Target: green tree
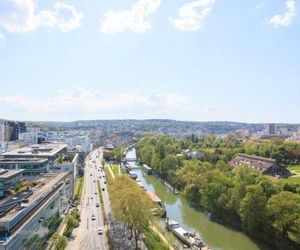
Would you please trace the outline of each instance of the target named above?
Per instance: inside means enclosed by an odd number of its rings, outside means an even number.
[[[148,225],[149,220],[151,216],[151,211],[152,204],[149,198],[143,190],[133,180],[126,176],[122,175],[116,177],[109,186],[110,197],[111,205],[114,216],[115,219],[125,224],[131,231],[135,239],[136,245],[136,249],[138,249],[138,241],[139,237]]]
[[[255,184],[255,179],[258,175],[259,174],[247,166],[242,166],[240,167],[234,171],[235,176],[234,179],[234,186],[231,190],[231,205],[234,209],[235,211],[239,211],[240,207],[240,201],[245,197],[246,193],[246,186]]]
[[[67,244],[67,238],[65,236],[61,236],[57,233],[56,233],[52,236],[52,240],[54,247],[55,250],[64,250],[66,248]]]
[[[200,189],[199,189],[201,201],[201,205],[208,210],[216,214],[221,210],[228,207],[229,199],[230,195],[229,194],[229,190],[233,185],[232,180],[223,173],[219,171],[211,171],[202,175]]]
[[[167,155],[166,158],[161,161],[160,169],[160,173],[163,178],[167,178],[170,171],[174,171],[181,167],[182,165],[182,163],[181,158],[177,158],[176,156],[172,155]]]
[[[262,187],[261,187],[257,185],[249,185],[251,186],[247,186],[246,193],[245,197],[241,200],[239,212],[239,214],[242,220],[243,225],[247,230],[251,232],[255,232],[258,230],[260,230],[265,222],[266,216],[266,210],[267,198]]]
[[[283,238],[286,238],[288,231],[295,231],[295,228],[299,228],[300,214],[300,196],[296,194],[287,191],[283,191],[273,196],[269,199],[267,206],[268,214],[273,226],[277,228],[282,234]]]
[[[123,151],[122,147],[116,147],[113,152],[115,158],[117,162],[121,162],[123,155]]]
[[[268,199],[273,195],[279,193],[281,190],[282,192],[282,187],[268,176],[265,176],[261,175],[256,178],[256,184],[257,184],[262,188]]]

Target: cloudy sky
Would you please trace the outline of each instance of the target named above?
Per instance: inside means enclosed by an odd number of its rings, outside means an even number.
[[[0,118],[27,120],[70,120],[85,119],[162,118],[203,121],[210,120],[229,120],[251,122],[300,122],[300,0],[171,0],[92,0],[88,1],[68,0],[0,0]]]

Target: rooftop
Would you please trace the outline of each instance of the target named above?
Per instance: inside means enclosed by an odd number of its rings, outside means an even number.
[[[272,166],[277,162],[273,159],[268,158],[260,157],[253,155],[243,154],[241,153],[237,155],[237,157],[230,161],[230,165],[233,167],[238,167],[242,165],[248,165],[257,170],[258,171],[263,172]]]
[[[28,203],[22,203],[22,205],[23,209],[19,210],[14,208],[9,211],[3,215],[0,219],[0,224],[4,222],[12,220],[17,214],[27,207],[29,207],[32,203],[33,202],[41,198],[41,196],[48,192],[52,190],[51,187],[55,187],[54,186],[59,180],[67,174],[63,171],[62,173],[56,174],[48,174],[39,179],[40,184],[38,185],[34,188],[32,190],[33,193],[28,197]],[[1,203],[0,207],[6,206],[6,204]],[[12,201],[8,200],[7,202],[9,203]]]
[[[47,159],[43,158],[35,158],[37,157],[31,158],[21,158],[18,157],[14,158],[6,158],[0,159],[0,164],[19,164],[23,163],[27,164],[36,163],[43,163],[47,162]]]
[[[52,143],[48,143],[50,144],[37,144],[26,147],[25,147],[8,152],[3,154],[4,157],[18,156],[17,157],[23,156],[44,157],[49,157],[53,156],[61,151],[66,148],[67,148],[68,144]]]
[[[5,169],[0,169],[0,180],[3,179],[5,179],[11,177],[20,173],[24,172],[24,170],[22,169],[17,169],[19,170],[13,169],[9,170]]]
[[[146,191],[147,195],[149,196],[152,201],[157,203],[161,202],[161,200],[155,193],[148,191]]]

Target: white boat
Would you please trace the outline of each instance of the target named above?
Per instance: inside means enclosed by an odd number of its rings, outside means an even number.
[[[170,220],[167,216],[166,223],[166,228],[170,231],[185,244],[195,250],[209,250],[209,247],[205,245],[201,238],[195,233],[191,233],[182,228],[179,223],[173,220]]]

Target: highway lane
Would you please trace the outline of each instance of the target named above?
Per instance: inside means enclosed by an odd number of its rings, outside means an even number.
[[[80,226],[73,231],[73,239],[68,243],[67,249],[71,250],[76,249],[92,249],[107,250],[108,248],[107,240],[104,228],[103,218],[99,196],[98,191],[97,180],[99,177],[101,172],[100,169],[100,164],[98,165],[95,160],[98,156],[98,149],[90,153],[86,160],[85,171],[85,175],[84,188],[82,200],[81,205],[78,207],[81,211],[81,221]],[[104,231],[102,235],[98,235],[98,229],[100,228]],[[95,215],[95,220],[92,220],[92,215]],[[96,207],[96,203],[98,203],[100,207]]]

